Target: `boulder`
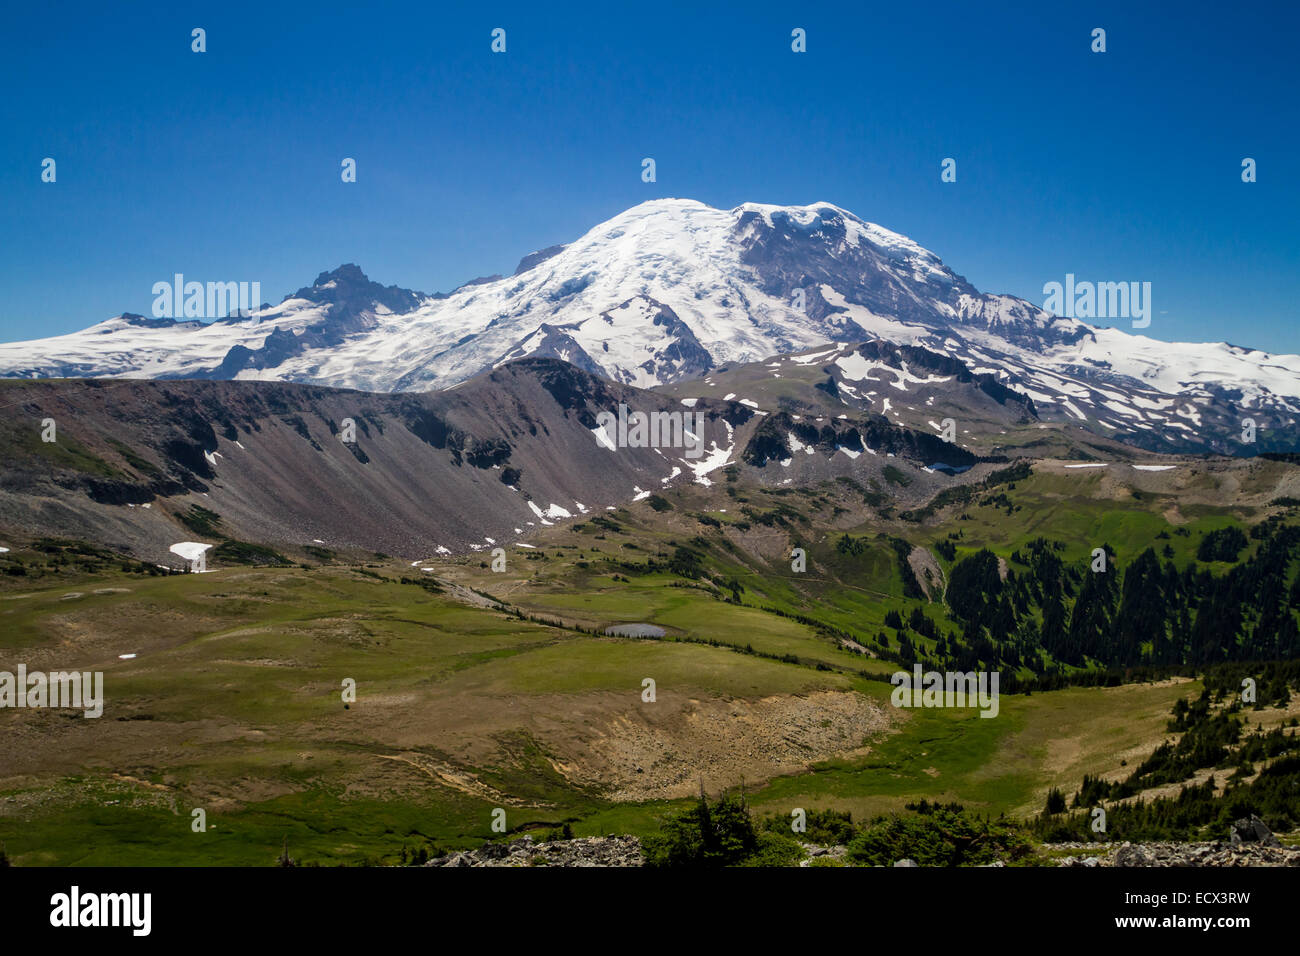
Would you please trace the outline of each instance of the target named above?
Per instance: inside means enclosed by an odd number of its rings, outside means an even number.
[[[1267,826],[1257,815],[1252,815],[1239,819],[1232,823],[1229,830],[1229,841],[1234,844],[1253,843],[1271,847],[1281,847],[1280,843]]]

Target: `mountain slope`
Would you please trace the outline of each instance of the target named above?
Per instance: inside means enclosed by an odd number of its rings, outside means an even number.
[[[964,470],[977,463],[976,456],[923,430],[902,427],[868,411],[828,423],[796,423],[787,415],[719,397],[688,401],[608,381],[555,359],[530,358],[510,363],[443,393],[375,394],[288,383],[179,381],[12,381],[0,383],[0,536],[78,538],[173,564],[167,548],[198,533],[297,551],[316,545],[418,557],[512,546],[546,525],[593,516],[677,485],[713,486],[732,465],[761,485],[798,485],[842,475],[871,480],[888,468],[898,477],[900,505],[921,503],[955,480],[926,468],[938,460]],[[684,428],[643,445],[601,416],[618,414],[666,415]],[[47,421],[54,422],[53,442],[42,441]]]

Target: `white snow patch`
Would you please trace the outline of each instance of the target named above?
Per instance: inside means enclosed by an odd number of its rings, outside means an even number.
[[[214,545],[187,541],[174,544],[168,549],[173,553],[188,561],[195,561]],[[208,569],[201,573],[211,573],[211,569]]]
[[[567,510],[552,502],[544,512],[534,501],[529,501],[528,504],[530,508],[538,518],[571,518],[572,514]]]
[[[613,436],[610,436],[604,426],[600,426],[590,430],[597,440],[598,444],[610,450],[617,451],[617,446]]]

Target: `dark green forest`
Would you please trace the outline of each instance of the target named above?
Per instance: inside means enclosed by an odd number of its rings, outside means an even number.
[[[1181,568],[1150,546],[1127,562],[1108,545],[1103,546],[1105,560],[1080,565],[1068,564],[1060,557],[1065,545],[1040,538],[1012,554],[1003,581],[994,552],[983,550],[964,557],[952,568],[945,598],[959,630],[955,640],[940,640],[938,661],[964,670],[979,666],[1025,666],[1040,674],[1048,669],[1038,647],[1059,662],[1076,667],[1112,668],[1190,666],[1199,668],[1228,661],[1292,659],[1300,656],[1300,632],[1294,611],[1300,604],[1300,578],[1293,579],[1291,570],[1300,551],[1300,528],[1273,520],[1252,527],[1250,537],[1258,546],[1238,563],[1224,570],[1213,564],[1234,560],[1249,542],[1245,532],[1233,527],[1204,536],[1196,560]]]

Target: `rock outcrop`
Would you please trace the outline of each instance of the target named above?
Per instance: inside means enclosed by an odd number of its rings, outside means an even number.
[[[589,837],[549,842],[534,842],[532,836],[526,835],[509,843],[488,843],[478,849],[454,852],[429,861],[426,866],[462,867],[473,866],[510,867],[533,866],[599,867],[641,867],[644,861],[640,841],[636,836]]]
[[[1137,844],[1126,842],[1110,845],[1103,854],[1065,857],[1059,865],[1075,867],[1156,867],[1187,866],[1191,867],[1300,866],[1300,847],[1284,847],[1259,817],[1253,814],[1232,822],[1225,841],[1181,843],[1164,842]],[[1098,849],[1098,844],[1073,843],[1054,845],[1054,849]]]
[[[1286,848],[1255,843],[1233,843],[1221,841],[1201,843],[1179,843],[1119,844],[1100,855],[1066,857],[1059,865],[1074,867],[1278,867],[1284,866],[1300,867],[1300,848]],[[1087,844],[1074,844],[1067,847],[1076,848],[1088,846]],[[1068,845],[1057,845],[1064,849]]]
[[[1260,818],[1253,814],[1247,817],[1239,819],[1230,826],[1229,839],[1232,844],[1257,844],[1267,847],[1281,847],[1280,843]]]

